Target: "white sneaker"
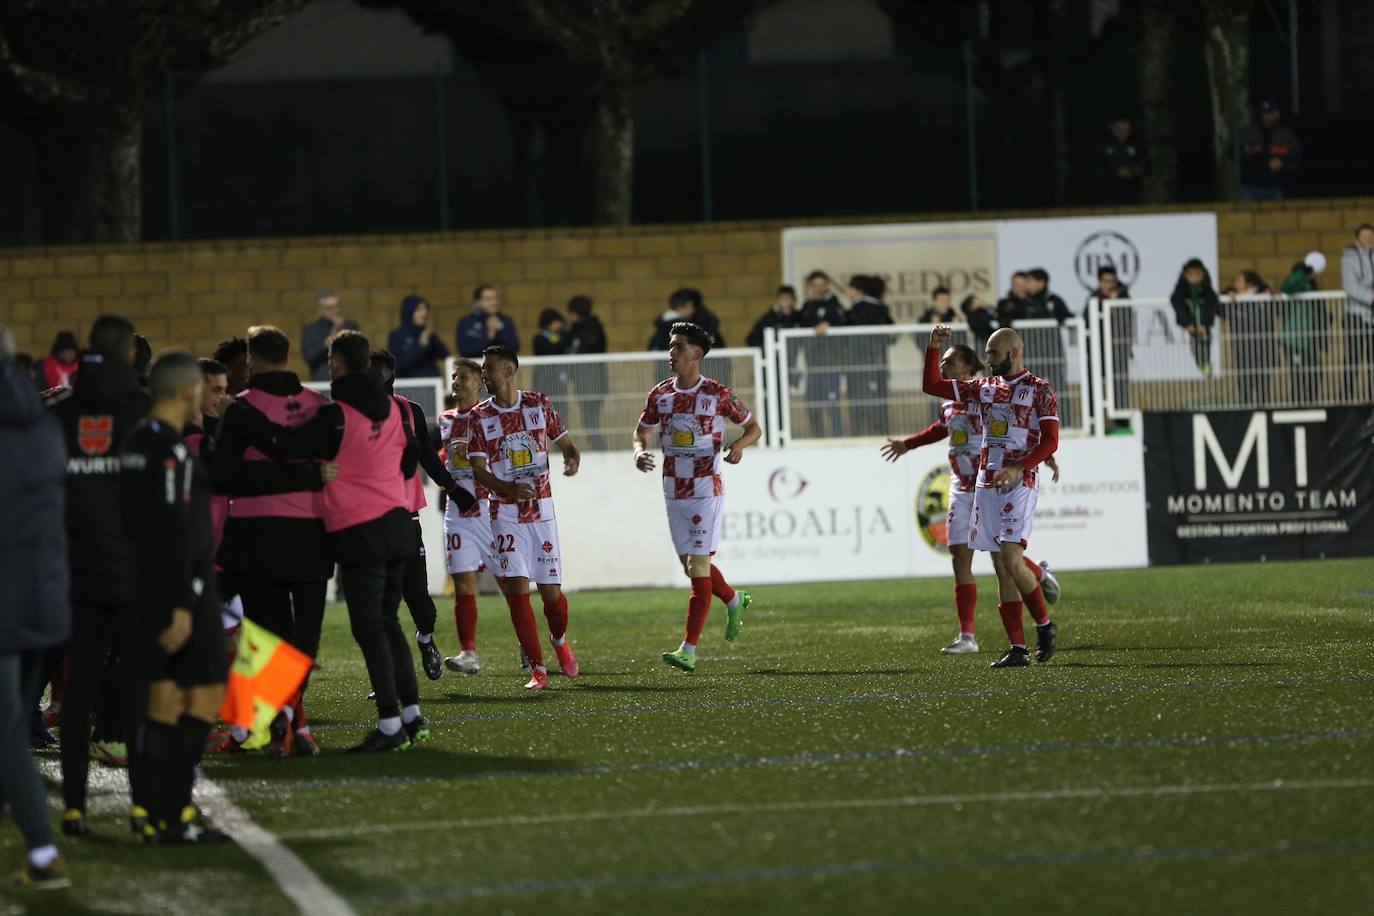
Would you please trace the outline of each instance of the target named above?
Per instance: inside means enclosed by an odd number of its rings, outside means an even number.
[[[1058,580],[1051,572],[1047,562],[1041,561],[1039,565],[1043,571],[1043,576],[1039,583],[1043,595],[1047,603],[1054,604],[1059,601],[1061,594],[1061,586]]]
[[[453,672],[468,675],[477,675],[480,671],[477,653],[473,650],[462,650],[458,655],[445,658],[444,664],[447,669]]]
[[[961,634],[947,646],[941,649],[941,654],[952,655],[978,653],[979,647],[975,637],[969,635]]]

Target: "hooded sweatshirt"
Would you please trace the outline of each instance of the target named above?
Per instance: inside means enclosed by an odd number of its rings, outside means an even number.
[[[62,331],[57,334],[48,357],[41,360],[38,369],[44,389],[70,385],[79,367],[79,344],[74,334],[70,331]],[[71,359],[62,360],[58,355],[65,352],[71,353]]]
[[[441,372],[436,364],[449,356],[449,351],[437,334],[431,333],[428,344],[421,344],[420,338],[423,328],[413,323],[413,316],[419,305],[427,302],[422,296],[410,295],[403,299],[400,306],[400,325],[389,334],[388,348],[396,359],[396,375],[401,378],[440,377]]]

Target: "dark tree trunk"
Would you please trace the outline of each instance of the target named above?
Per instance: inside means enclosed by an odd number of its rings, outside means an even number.
[[[626,85],[612,85],[604,88],[596,101],[594,126],[596,137],[596,164],[594,220],[598,225],[629,225],[632,216],[633,160],[633,119],[630,87]]]
[[[546,130],[537,115],[520,107],[513,99],[504,98],[505,106],[510,120],[516,156],[516,166],[522,224],[531,227],[546,226],[545,195],[548,155]]]
[[[1235,165],[1235,145],[1238,141],[1237,132],[1243,131],[1248,122],[1249,40],[1249,3],[1244,0],[1210,0],[1205,13],[1205,57],[1208,73],[1208,85],[1213,124],[1214,191],[1217,199],[1234,199],[1238,188],[1238,178]]]
[[[1069,29],[1068,0],[1047,0],[1038,11],[1038,31],[1048,39],[1040,44],[1046,50],[1043,62],[1043,104],[1051,170],[1052,203],[1061,206],[1070,203],[1069,190],[1072,168],[1068,123],[1068,98],[1070,39]]]
[[[1148,203],[1169,203],[1178,200],[1178,176],[1177,122],[1174,109],[1174,86],[1173,41],[1175,27],[1168,0],[1143,0],[1141,7],[1141,30],[1140,75],[1142,110],[1142,131],[1149,157],[1148,170],[1143,179],[1144,201]]]
[[[44,209],[44,241],[49,244],[134,243],[141,238],[141,192],[140,169],[142,114],[128,111],[75,126],[49,128],[34,135]]]

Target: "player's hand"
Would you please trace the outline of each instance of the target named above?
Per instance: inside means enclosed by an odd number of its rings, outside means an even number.
[[[907,452],[910,450],[903,440],[888,439],[886,444],[881,447],[881,453],[884,459],[889,462],[895,462]]]
[[[814,332],[816,336],[825,336],[828,332],[831,326],[829,322],[822,321],[815,324]]]
[[[994,476],[994,484],[1001,489],[1007,489],[1024,479],[1025,468],[1019,464],[1012,464],[999,469]]]
[[[640,450],[635,453],[635,467],[642,472],[650,472],[654,470],[656,463],[655,456],[651,451],[645,450]]]
[[[927,348],[941,349],[950,340],[952,332],[950,328],[943,324],[939,324],[933,330],[928,341]]]
[[[564,465],[563,476],[568,477],[576,476],[580,467],[580,454],[574,453],[573,454],[564,456]]]
[[[322,482],[327,484],[337,479],[339,471],[339,466],[337,462],[325,462],[320,465],[320,474]]]
[[[457,507],[460,512],[466,512],[476,505],[476,500],[472,493],[463,487],[455,484],[453,488],[446,491],[448,497]]]
[[[738,440],[727,447],[727,453],[724,457],[725,462],[733,465],[741,462],[743,455],[744,449],[738,446]]]
[[[517,501],[527,501],[537,498],[537,492],[534,487],[528,484],[513,484],[508,487],[507,497]]]
[[[188,642],[192,632],[192,616],[189,610],[182,608],[174,608],[170,625],[159,634],[158,639],[159,644],[168,655],[173,654],[181,650]]]
[[[59,385],[45,389],[40,394],[40,399],[45,403],[54,399],[62,395],[70,390],[70,386]]]
[[[1056,460],[1052,457],[1049,457],[1045,462],[1052,472],[1052,482],[1057,483],[1060,478],[1060,469]]]

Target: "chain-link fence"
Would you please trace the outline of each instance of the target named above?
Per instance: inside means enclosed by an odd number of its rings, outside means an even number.
[[[1374,371],[1374,323],[1363,306],[1351,308],[1342,292],[1281,296],[1220,297],[1218,314],[1210,325],[1188,324],[1167,299],[1113,300],[1101,305],[1110,344],[1101,349],[1107,417],[1122,417],[1133,411],[1259,409],[1371,403],[1371,376]]]
[[[807,328],[778,331],[769,351],[781,372],[768,377],[785,377],[787,384],[778,384],[773,441],[792,442],[906,436],[936,420],[940,401],[922,392],[923,348],[933,325],[896,325],[892,326],[832,328],[822,336]],[[1087,432],[1088,368],[1082,321],[1076,318],[1061,324],[1052,320],[1034,320],[1016,323],[1024,342],[1024,359],[1029,370],[1051,382],[1059,397],[1061,427],[1066,431]],[[982,359],[984,346],[965,325],[955,324],[951,343],[969,345]]]

